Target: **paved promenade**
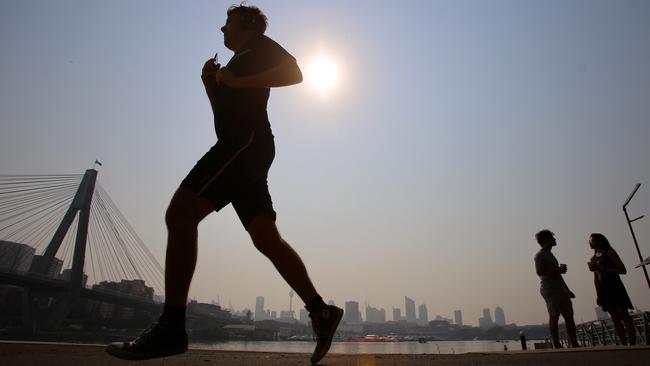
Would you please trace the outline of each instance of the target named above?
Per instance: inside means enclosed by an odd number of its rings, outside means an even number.
[[[330,354],[318,364],[325,366],[409,366],[414,365],[459,366],[490,366],[494,365],[515,366],[549,365],[558,366],[633,366],[650,365],[650,346],[624,347],[607,346],[609,347],[586,348],[575,350],[519,351],[446,355],[428,354],[422,355],[378,354]],[[191,350],[185,354],[161,359],[142,361],[125,361],[114,358],[104,352],[103,346],[46,343],[0,342],[0,366],[89,366],[136,365],[140,366],[159,365],[173,366],[182,365],[205,366],[209,365],[232,366],[259,365],[281,366],[290,365],[309,365],[309,355],[297,353],[277,353],[195,350]]]

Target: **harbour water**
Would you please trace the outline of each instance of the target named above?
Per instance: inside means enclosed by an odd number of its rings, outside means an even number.
[[[333,342],[330,353],[355,354],[373,353],[378,354],[459,354],[473,352],[492,352],[508,350],[521,350],[521,343],[516,341],[433,341],[425,343],[413,342],[364,343],[346,342]],[[228,341],[230,342],[206,343],[191,343],[189,348],[200,349],[263,352],[302,353],[312,353],[314,346],[314,342],[284,341]],[[528,341],[527,345],[529,349],[533,348],[533,341]]]

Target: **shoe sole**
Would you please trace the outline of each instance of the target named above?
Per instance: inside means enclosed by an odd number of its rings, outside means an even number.
[[[337,311],[337,315],[335,324],[327,338],[328,342],[325,348],[324,347],[324,352],[316,359],[315,359],[313,354],[312,358],[310,360],[312,365],[318,363],[328,352],[331,346],[332,340],[333,337],[336,331],[344,313],[343,309],[338,309],[341,311]]]
[[[161,352],[137,353],[127,352],[120,349],[112,348],[109,346],[104,350],[109,354],[113,356],[121,359],[130,360],[141,360],[172,356],[175,355],[185,353],[187,350],[187,348],[181,348],[162,351]]]

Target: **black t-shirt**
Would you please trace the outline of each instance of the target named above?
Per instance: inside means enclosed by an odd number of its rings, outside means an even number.
[[[252,130],[258,134],[271,136],[271,129],[267,113],[267,103],[270,93],[270,88],[244,88],[236,89],[223,86],[217,86],[214,122],[218,139],[240,138],[249,135]],[[249,40],[230,60],[225,67],[236,76],[246,76],[256,74],[270,69],[277,66],[286,60],[295,60],[295,58],[273,40],[264,35],[258,35]]]

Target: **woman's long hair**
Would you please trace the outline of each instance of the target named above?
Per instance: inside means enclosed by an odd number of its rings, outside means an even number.
[[[613,250],[613,249],[607,238],[602,234],[600,233],[593,233],[589,236],[593,239],[591,240],[596,240],[597,243],[603,248],[605,252],[609,250]]]

